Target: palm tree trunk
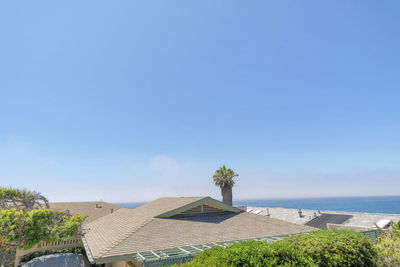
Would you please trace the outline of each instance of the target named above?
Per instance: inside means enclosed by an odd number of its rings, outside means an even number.
[[[222,197],[223,199],[223,203],[228,205],[232,206],[232,187],[222,187],[221,190]]]

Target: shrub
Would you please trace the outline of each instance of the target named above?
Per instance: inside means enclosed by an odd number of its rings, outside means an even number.
[[[394,228],[386,232],[381,233],[381,237],[378,239],[377,248],[379,252],[379,265],[387,267],[394,266],[400,266],[400,231],[396,229],[398,228]]]
[[[393,223],[392,221],[392,227],[395,231],[396,230],[400,231],[400,219],[397,223]]]
[[[193,261],[182,266],[219,266],[223,267],[232,266],[288,266],[286,267],[293,266],[315,266],[309,257],[305,255],[291,244],[271,243],[256,241],[247,241],[231,245],[226,248],[216,247],[205,251],[195,257]]]
[[[377,258],[377,251],[373,243],[362,234],[347,230],[329,229],[331,230],[320,230],[307,234],[297,235],[278,242],[270,243],[258,241],[248,241],[231,245],[226,248],[216,247],[203,252],[196,256],[190,263],[183,265],[187,267],[200,266],[216,266],[220,267],[235,266],[317,266],[321,267],[336,266],[376,266]]]
[[[359,233],[349,230],[328,229],[330,230],[320,230],[307,234],[297,235],[281,241],[281,243],[286,243],[294,245],[299,249],[312,258],[315,263],[319,266],[368,266],[375,266],[376,264],[378,253],[373,243],[361,233]]]

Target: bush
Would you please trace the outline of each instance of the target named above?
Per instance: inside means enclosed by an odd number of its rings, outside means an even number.
[[[270,267],[275,266],[304,266],[302,267],[311,266],[315,266],[310,258],[305,255],[291,244],[271,243],[256,241],[247,241],[231,245],[226,248],[216,247],[205,251],[195,257],[193,261],[182,266],[219,266],[223,267],[230,266],[266,266]]]
[[[329,229],[331,230],[320,230],[307,234],[297,235],[287,239],[278,242],[270,243],[258,241],[248,241],[231,245],[226,248],[216,247],[203,252],[198,255],[189,263],[182,265],[187,267],[200,266],[217,266],[221,267],[234,266],[317,266],[321,267],[336,266],[376,266],[378,253],[373,243],[362,234],[347,230]]]
[[[320,230],[307,234],[298,235],[281,241],[281,243],[287,243],[295,245],[299,249],[312,258],[315,263],[319,266],[361,266],[376,266],[378,253],[373,243],[361,233],[348,230],[328,229],[330,230]]]
[[[400,231],[400,219],[397,223],[393,223],[392,221],[392,227],[395,231],[396,230]]]
[[[394,266],[400,266],[400,231],[396,229],[398,228],[394,228],[386,232],[381,233],[381,237],[378,240],[377,246],[379,253],[379,265],[387,267]],[[396,225],[400,225],[399,223]]]

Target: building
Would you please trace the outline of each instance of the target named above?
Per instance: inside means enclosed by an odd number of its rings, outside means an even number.
[[[72,215],[89,215],[82,225],[81,236],[77,235],[71,239],[61,242],[42,243],[38,246],[28,250],[17,250],[17,267],[19,257],[33,252],[76,247],[84,247],[90,263],[96,266],[113,267],[135,267],[162,266],[189,261],[196,254],[206,249],[216,246],[226,246],[233,243],[248,240],[264,240],[275,241],[294,234],[314,231],[315,228],[285,221],[263,215],[256,215],[228,205],[209,197],[171,197],[167,198],[161,198],[134,209],[124,208],[120,206],[104,202],[76,202],[50,203],[50,208],[57,210],[69,211]]]
[[[110,214],[123,207],[117,205],[101,201],[100,202],[96,202],[58,202],[50,203],[50,209],[61,211],[69,211],[73,215],[88,215],[83,224],[84,225],[98,219],[102,217]]]
[[[278,240],[286,236],[315,230],[315,228],[296,224],[265,216],[256,215],[228,205],[209,197],[172,197],[168,198],[161,198],[134,209],[121,208],[105,216],[84,224],[82,239],[88,258],[92,264],[109,267],[142,266],[161,266],[188,261],[197,253],[214,246],[223,246],[233,243],[251,239],[260,240]]]
[[[329,211],[317,210],[301,209],[299,214],[299,209],[295,209],[278,207],[246,207],[245,210],[253,213],[268,214],[270,217],[298,224],[302,224],[322,229],[336,228],[343,229],[349,229],[359,231],[377,230],[377,228],[384,228],[390,225],[390,221],[396,223],[400,220],[400,214],[370,213],[342,211]]]

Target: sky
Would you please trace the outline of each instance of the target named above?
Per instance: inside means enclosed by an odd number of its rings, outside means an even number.
[[[5,0],[0,3],[0,185],[40,191],[52,201],[68,201],[101,200],[113,202],[142,202],[165,196],[210,196],[220,199],[220,191],[212,182],[213,172],[223,164],[239,173],[233,192],[235,199],[395,195],[400,195],[400,20],[398,16],[400,1],[394,0],[381,2],[372,0],[334,1],[243,1],[229,0],[175,1],[89,0],[50,1],[20,1]]]

